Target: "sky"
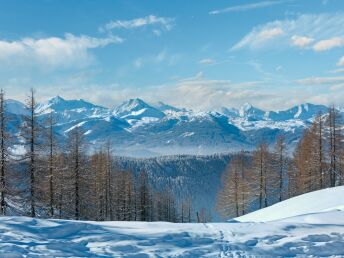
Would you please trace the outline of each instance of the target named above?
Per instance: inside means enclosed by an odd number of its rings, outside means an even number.
[[[162,101],[176,106],[197,109],[209,109],[221,107],[238,107],[248,103],[266,110],[282,110],[301,103],[309,103],[344,106],[344,0],[190,0],[160,0],[97,0],[0,0],[0,84],[9,98],[24,100],[30,88],[34,88],[40,102],[59,95],[67,99],[83,99],[105,106],[112,107],[130,98],[138,97],[150,102]]]

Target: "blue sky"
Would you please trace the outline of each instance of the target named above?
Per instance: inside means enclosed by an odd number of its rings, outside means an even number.
[[[173,1],[66,0],[0,0],[0,84],[11,98],[23,100],[29,88],[34,87],[40,100],[60,95],[66,98],[81,98],[111,107],[128,98],[139,97],[151,102],[160,100],[174,105],[199,109],[215,108],[220,106],[237,107],[247,102],[264,109],[284,109],[297,104],[306,102],[343,105],[344,97],[344,0],[253,0],[247,1],[231,0],[207,1],[203,0]]]

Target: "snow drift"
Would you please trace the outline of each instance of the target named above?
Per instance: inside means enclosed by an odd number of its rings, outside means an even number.
[[[343,195],[344,187],[336,187],[302,195],[254,213],[239,218],[231,223],[195,223],[177,224],[161,222],[96,222],[36,219],[23,217],[0,217],[0,257],[7,257],[344,257],[344,211],[341,210],[344,205]],[[237,222],[239,221],[257,221],[255,222]]]
[[[271,206],[248,214],[237,218],[234,220],[241,222],[265,222],[279,220],[302,215],[317,213],[340,210],[344,210],[344,202],[341,196],[344,196],[344,186],[341,186],[333,188],[329,188],[308,193],[298,196],[294,197]],[[297,223],[298,219],[295,219]]]

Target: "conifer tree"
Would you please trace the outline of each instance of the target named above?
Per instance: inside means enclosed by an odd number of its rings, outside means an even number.
[[[249,201],[248,192],[248,184],[246,176],[248,168],[247,165],[247,160],[244,154],[241,151],[241,153],[234,155],[222,178],[223,186],[221,190],[218,194],[217,201],[217,208],[220,213],[224,216],[237,217],[244,214],[246,210]]]
[[[54,205],[55,207],[54,198],[54,194],[55,196],[54,189],[55,181],[56,159],[56,153],[57,143],[55,138],[54,127],[55,123],[54,118],[52,111],[49,115],[48,122],[48,147],[49,153],[48,160],[48,164],[49,192],[49,209],[50,217],[54,217]]]
[[[284,137],[280,134],[277,138],[274,155],[275,157],[275,162],[276,168],[278,172],[278,180],[279,198],[278,198],[280,202],[283,200],[284,184],[286,171],[287,169],[286,149],[285,141]]]
[[[341,176],[342,178],[342,173],[340,163],[340,158],[343,151],[343,145],[342,124],[341,117],[338,111],[333,106],[329,108],[327,125],[328,125],[329,150],[329,154],[328,154],[330,162],[329,170],[330,174],[330,186],[332,187],[340,184]]]
[[[252,172],[251,183],[256,186],[258,190],[259,206],[260,209],[268,206],[268,180],[269,172],[270,154],[268,150],[268,146],[264,143],[260,143],[254,153],[253,152]],[[257,184],[253,183],[255,182],[259,182]]]
[[[105,185],[105,218],[109,220],[113,220],[112,215],[112,208],[113,190],[113,184],[112,175],[113,171],[112,167],[113,165],[112,158],[111,143],[109,140],[106,145],[106,166]]]
[[[27,147],[27,151],[24,157],[24,160],[28,160],[28,170],[30,178],[29,185],[30,191],[29,195],[30,203],[30,211],[29,213],[31,217],[36,217],[36,175],[38,171],[38,157],[40,144],[39,139],[40,128],[39,128],[37,107],[34,89],[31,89],[28,98],[26,102],[26,106],[28,113],[24,118],[24,123],[21,129],[21,135],[25,140]]]
[[[8,154],[8,140],[7,125],[7,121],[5,101],[4,93],[2,89],[1,88],[0,95],[0,152],[1,150],[0,157],[0,215],[6,215],[6,209],[7,205],[6,201],[7,187],[7,180]]]
[[[82,171],[83,139],[83,135],[79,127],[75,127],[69,134],[69,140],[68,138],[69,146],[69,151],[71,167],[71,171],[73,179],[74,189],[73,188],[74,194],[74,217],[76,220],[80,220],[81,204],[81,189]]]
[[[149,221],[150,218],[149,213],[150,215],[151,203],[150,188],[147,175],[144,171],[142,171],[139,176],[139,185],[138,189],[139,193],[139,206],[140,220],[143,221]]]

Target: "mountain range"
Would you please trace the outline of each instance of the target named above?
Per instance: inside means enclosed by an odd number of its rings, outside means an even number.
[[[87,142],[96,147],[109,140],[113,144],[115,153],[127,156],[146,157],[173,154],[210,154],[222,152],[229,152],[244,149],[251,149],[262,140],[273,143],[278,134],[283,134],[289,147],[292,148],[301,135],[304,128],[308,126],[314,117],[321,112],[326,113],[328,108],[322,105],[304,104],[282,111],[264,111],[249,104],[244,105],[238,109],[226,107],[207,111],[198,112],[184,108],[179,108],[160,102],[156,104],[150,104],[138,98],[130,99],[115,107],[108,108],[93,104],[84,100],[67,100],[58,96],[36,106],[40,121],[44,122],[52,112],[56,123],[54,127],[55,133],[64,139],[74,127],[80,127],[84,134]],[[15,133],[23,117],[28,112],[23,103],[15,100],[6,100],[7,111],[16,119],[11,119],[10,129]]]

